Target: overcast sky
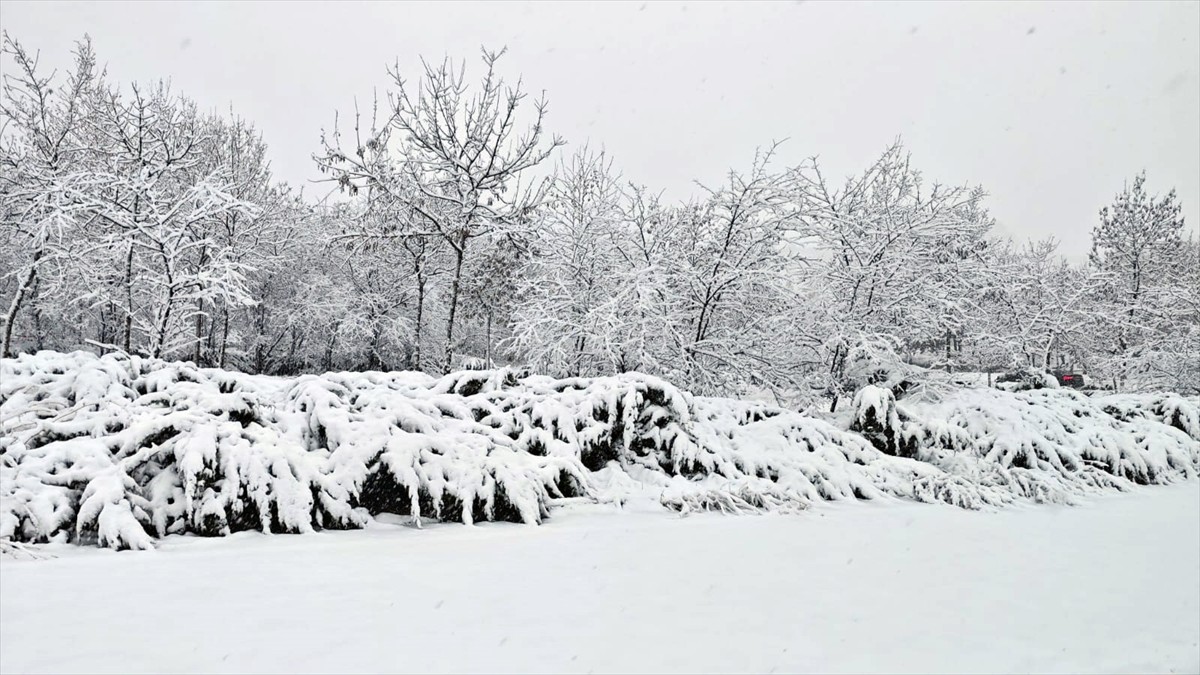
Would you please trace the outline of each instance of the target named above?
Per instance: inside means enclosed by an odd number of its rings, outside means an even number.
[[[1200,216],[1200,2],[947,3],[697,2],[500,3],[188,2],[79,3],[3,0],[0,26],[55,65],[68,65],[72,42],[88,32],[112,78],[124,82],[166,78],[205,108],[233,108],[257,124],[267,138],[277,175],[297,184],[316,177],[310,155],[318,149],[320,128],[388,84],[384,66],[398,60],[402,70],[416,74],[420,57],[476,57],[480,45],[510,48],[500,68],[546,94],[551,104],[548,126],[575,146],[588,142],[606,147],[626,176],[681,198],[693,192],[692,181],[717,182],[729,167],[747,167],[757,146],[788,137],[780,158],[789,164],[817,154],[830,175],[858,172],[899,135],[928,179],[984,185],[1002,230],[1017,237],[1057,236],[1072,257],[1085,255],[1097,212],[1138,169],[1147,169],[1151,190],[1177,188],[1192,232]]]

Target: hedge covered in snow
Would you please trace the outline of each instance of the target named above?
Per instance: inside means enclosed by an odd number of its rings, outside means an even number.
[[[1200,418],[1195,401],[1169,395],[1088,397],[1071,390],[1028,391],[962,390],[933,403],[899,404],[889,390],[870,386],[857,393],[850,423],[840,425],[757,403],[694,397],[655,377],[633,374],[600,378],[555,380],[507,370],[457,372],[439,379],[416,373],[334,373],[290,379],[259,377],[143,358],[43,352],[0,361],[0,543],[65,541],[141,550],[167,534],[223,535],[242,530],[287,533],[363,527],[378,513],[409,515],[417,520],[542,522],[557,498],[620,502],[649,497],[679,512],[799,510],[821,500],[899,498],[976,508],[1024,499],[1067,502],[1090,490],[1167,482],[1196,476],[1200,463]]]

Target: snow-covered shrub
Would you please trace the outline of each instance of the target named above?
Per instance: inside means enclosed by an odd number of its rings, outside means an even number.
[[[1200,441],[1173,425],[1176,420],[1183,426],[1195,418],[1196,408],[1180,397],[1129,397],[1122,406],[1108,399],[1094,399],[1070,389],[1029,390],[1015,393],[985,389],[967,389],[936,402],[912,405],[905,413],[914,420],[909,430],[918,445],[916,457],[981,485],[1003,485],[1018,495],[1041,501],[1070,501],[1080,491],[1097,488],[1125,489],[1134,484],[1155,484],[1195,477],[1200,469]],[[1119,416],[1110,413],[1119,409],[1125,412]]]
[[[901,419],[892,390],[872,385],[868,385],[856,393],[852,406],[855,415],[849,429],[867,438],[879,450],[892,456],[911,457],[915,454],[915,439],[907,435],[901,425]]]
[[[582,471],[558,458],[540,457],[519,450],[501,424],[486,423],[496,409],[468,376],[457,383],[437,382],[431,390],[394,378],[352,374],[337,374],[321,377],[303,376],[283,397],[295,414],[304,446],[317,455],[327,453],[325,483],[332,483],[332,490],[373,513],[386,512],[471,523],[481,519],[536,523],[546,516],[549,497],[562,496],[558,486],[568,476],[582,476]],[[330,511],[339,501],[326,489],[320,509],[343,527],[351,524]],[[476,393],[467,396],[446,392],[460,384]],[[485,380],[494,375],[486,371],[481,371]],[[503,382],[503,374],[494,377]]]
[[[1000,375],[996,378],[997,388],[1008,391],[1023,391],[1048,388],[1055,389],[1060,387],[1056,377],[1046,371],[1030,366],[1022,366]]]
[[[818,501],[893,498],[943,502],[967,508],[1001,505],[1018,498],[1064,501],[1088,488],[1118,488],[1195,476],[1200,465],[1196,404],[1176,396],[1090,398],[1068,389],[1009,393],[986,389],[964,390],[933,400],[897,401],[890,388],[866,386],[857,395],[846,427],[765,404],[693,396],[658,378],[638,374],[558,380],[509,369],[464,371],[437,378],[417,373],[334,373],[290,379],[257,377],[144,358],[43,352],[0,361],[0,541],[19,543],[57,541],[142,550],[166,534],[224,535],[243,530],[284,533],[363,527],[381,512],[472,524],[486,519],[539,524],[558,498],[582,498],[606,502],[653,501],[676,511],[798,511]]]
[[[48,381],[32,368],[32,385],[1,392],[0,410],[15,411],[17,424],[4,426],[16,433],[6,452],[12,461],[13,477],[5,482],[4,528],[20,538],[37,541],[59,537],[73,524],[73,538],[119,548],[149,546],[149,531],[156,536],[180,532],[214,535],[247,529],[286,532],[311,531],[308,504],[311,500],[312,460],[303,449],[287,442],[273,426],[270,415],[261,411],[263,394],[250,391],[233,391],[243,385],[224,373],[203,372],[186,365],[76,353],[52,357],[42,354],[5,362],[5,381],[16,381],[26,361],[48,360],[61,364],[48,372],[63,371],[57,380]],[[30,398],[41,402],[41,407],[27,405]],[[66,408],[64,413],[45,412]]]
[[[1194,440],[1200,441],[1200,398],[1189,399],[1175,394],[1164,393],[1148,395],[1116,394],[1100,397],[1098,401],[1106,413],[1123,421],[1129,421],[1136,418],[1146,418],[1161,422],[1182,431]]]

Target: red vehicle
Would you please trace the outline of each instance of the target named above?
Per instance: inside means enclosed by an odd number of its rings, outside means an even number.
[[[1085,375],[1073,371],[1063,370],[1055,370],[1053,373],[1057,379],[1060,386],[1080,389],[1085,386]]]

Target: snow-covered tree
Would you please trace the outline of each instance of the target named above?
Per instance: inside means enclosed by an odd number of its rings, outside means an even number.
[[[966,280],[970,271],[977,268],[991,220],[983,206],[983,189],[934,184],[928,188],[901,145],[896,142],[860,177],[851,178],[839,191],[828,184],[815,161],[797,172],[803,201],[805,243],[817,251],[810,282],[817,285],[809,297],[804,317],[826,365],[817,382],[824,381],[836,407],[839,396],[863,384],[847,380],[848,357],[863,344],[892,343],[893,347],[876,353],[894,356],[907,342],[964,330],[968,310]],[[889,356],[879,367],[882,371],[897,366],[896,359]]]
[[[1184,221],[1175,191],[1160,197],[1148,193],[1145,185],[1146,177],[1144,171],[1135,176],[1133,183],[1118,194],[1112,205],[1101,208],[1100,223],[1093,229],[1090,261],[1097,268],[1114,276],[1112,286],[1117,300],[1126,310],[1130,327],[1136,325],[1139,315],[1153,309],[1146,307],[1146,289],[1164,278],[1177,276],[1175,251],[1181,246]],[[1126,349],[1133,337],[1122,333],[1118,338],[1120,349]]]
[[[133,85],[127,98],[115,87],[98,92],[99,109],[95,117],[95,133],[109,142],[97,171],[106,175],[105,185],[91,192],[90,212],[104,225],[99,238],[122,257],[114,270],[110,260],[97,261],[102,268],[107,266],[113,283],[100,285],[82,296],[93,304],[119,308],[125,319],[119,347],[128,352],[135,348],[152,356],[190,351],[204,336],[188,335],[188,326],[205,318],[205,307],[223,303],[250,305],[244,274],[248,267],[239,262],[238,239],[229,235],[238,218],[254,219],[257,207],[232,195],[232,166],[205,167],[207,154],[217,140],[190,100],[174,94],[164,82],[148,88]]]
[[[248,278],[250,292],[258,302],[235,316],[235,336],[240,335],[232,354],[232,365],[242,370],[257,373],[300,373],[310,362],[302,355],[308,335],[324,323],[304,321],[309,304],[327,301],[323,296],[312,294],[306,284],[315,276],[323,275],[332,263],[323,250],[322,211],[304,203],[297,195],[291,195],[280,216],[268,230],[268,234],[254,242],[255,268]]]
[[[1070,358],[1072,366],[1086,366],[1096,318],[1095,290],[1103,278],[1099,273],[1070,263],[1057,254],[1057,241],[1047,239],[1020,245],[1011,241],[995,242],[991,245],[981,273],[974,275],[978,304],[972,318],[972,338],[978,345],[977,354],[988,361],[988,365],[1048,368],[1058,365],[1054,355]]]
[[[512,346],[534,367],[548,372],[574,376],[612,373],[615,363],[606,346],[618,311],[612,302],[619,290],[613,287],[623,266],[616,247],[624,231],[623,192],[620,176],[612,169],[612,159],[602,151],[594,152],[585,147],[560,162],[542,208],[537,211],[532,254],[521,270],[514,313]]]
[[[1118,385],[1128,377],[1165,368],[1170,371],[1189,367],[1171,354],[1176,350],[1167,343],[1177,343],[1182,335],[1186,344],[1196,327],[1195,296],[1195,262],[1183,240],[1184,218],[1174,189],[1162,196],[1150,194],[1146,186],[1146,177],[1143,171],[1100,214],[1100,223],[1093,229],[1090,261],[1093,267],[1107,276],[1107,282],[1101,288],[1106,318],[1098,327],[1108,344],[1102,346],[1104,366]],[[1170,366],[1162,363],[1163,358],[1173,362]]]
[[[787,248],[796,235],[801,205],[796,200],[793,172],[773,172],[770,165],[778,144],[757,153],[748,175],[730,170],[725,186],[706,190],[706,201],[682,214],[679,251],[673,273],[682,308],[686,345],[685,383],[707,393],[731,392],[748,383],[763,387],[795,387],[798,367],[790,329],[793,307],[797,297]]]
[[[520,127],[520,113],[527,95],[519,83],[510,86],[495,69],[502,52],[482,51],[486,71],[480,83],[474,87],[466,80],[465,71],[447,59],[438,64],[424,63],[424,74],[413,88],[396,67],[390,71],[395,89],[389,96],[390,115],[382,128],[372,128],[368,139],[349,153],[341,149],[338,133],[325,141],[325,153],[317,158],[320,165],[351,191],[366,189],[408,206],[422,218],[414,226],[413,233],[440,237],[449,248],[455,264],[449,274],[448,314],[443,369],[448,370],[454,353],[456,323],[465,266],[474,239],[500,235],[528,221],[529,214],[540,200],[541,191],[521,187],[520,179],[549,156],[562,142],[557,136],[544,143],[543,122],[547,108],[544,99],[533,102],[533,121],[525,128]]]
[[[683,309],[672,283],[672,273],[680,246],[680,231],[685,210],[664,204],[660,196],[641,185],[630,185],[624,205],[623,232],[615,245],[622,264],[610,283],[617,290],[600,316],[608,318],[608,326],[605,330],[605,352],[611,357],[615,372],[647,372],[678,380],[685,372],[688,335],[681,316]]]
[[[72,69],[62,77],[49,76],[25,47],[5,36],[0,128],[0,353],[82,348],[157,356],[262,373],[403,368],[433,372],[518,361],[552,375],[586,377],[641,371],[705,394],[776,395],[778,401],[813,403],[814,395],[838,401],[868,385],[882,385],[900,399],[920,367],[1046,367],[1062,356],[1120,388],[1200,389],[1200,251],[1185,239],[1177,197],[1150,195],[1142,173],[1101,215],[1088,266],[1064,263],[1050,242],[1023,244],[993,240],[982,189],[925,182],[898,142],[861,174],[835,187],[814,160],[791,168],[771,166],[775,147],[759,153],[750,166],[682,201],[668,203],[649,186],[626,184],[607,154],[584,149],[560,161],[550,181],[534,181],[562,141],[544,131],[545,100],[531,101],[520,82],[500,76],[498,54],[485,51],[478,81],[451,60],[428,63],[412,82],[391,68],[392,91],[345,133],[335,124],[314,160],[343,192],[318,203],[274,180],[265,141],[250,122],[229,114],[200,114],[195,103],[164,84],[122,85],[97,69],[89,41],[78,42]]]
[[[4,270],[1,280],[8,301],[0,324],[0,356],[10,356],[14,329],[22,306],[34,295],[50,296],[59,288],[63,271],[51,272],[51,268],[70,264],[88,246],[78,232],[88,219],[84,193],[95,181],[85,162],[89,150],[83,133],[89,112],[88,97],[98,77],[91,42],[85,39],[76,44],[73,70],[60,81],[39,67],[37,54],[30,54],[18,41],[4,33],[1,59],[12,62],[4,75],[0,107],[0,216],[3,220]],[[35,330],[34,345],[41,346],[42,330]],[[36,323],[39,309],[34,307]]]
[[[197,173],[217,177],[224,182],[227,194],[239,202],[252,206],[252,210],[241,208],[230,209],[206,222],[213,247],[244,273],[252,297],[261,275],[277,274],[278,250],[296,237],[293,231],[304,219],[302,199],[276,180],[271,172],[266,143],[259,132],[251,123],[231,112],[229,117],[211,116],[203,122],[210,140]],[[199,297],[195,311],[195,344],[192,358],[198,364],[226,365],[231,347],[244,355],[238,334],[239,312],[246,309],[222,296],[216,296],[215,302]],[[206,264],[213,250],[203,249],[196,262]],[[270,302],[270,297],[255,296],[262,302]]]

